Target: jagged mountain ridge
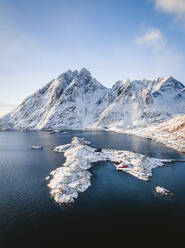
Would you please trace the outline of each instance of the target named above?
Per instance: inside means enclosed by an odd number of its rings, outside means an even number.
[[[91,75],[89,71],[84,68],[79,71],[73,71],[69,70],[50,82],[44,87],[24,100],[16,109],[1,119],[0,124],[2,128],[25,129],[72,129],[95,128],[115,128],[127,129],[135,127],[144,126],[148,124],[168,119],[177,114],[185,114],[185,86],[181,83],[172,77],[160,78],[154,81],[144,80],[128,80],[116,82],[110,90],[102,85],[95,79]]]
[[[165,78],[159,78],[155,81],[143,80],[136,80],[132,81],[128,80],[122,81],[118,81],[113,87],[111,91],[109,91],[102,101],[107,105],[102,108],[98,119],[96,125],[100,126],[104,126],[122,128],[131,128],[140,126],[144,126],[150,123],[157,121],[161,121],[169,118],[175,114],[185,112],[185,99],[184,94],[185,86],[181,83],[176,80],[172,77],[167,77]]]

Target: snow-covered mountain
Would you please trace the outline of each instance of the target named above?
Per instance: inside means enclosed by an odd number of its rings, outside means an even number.
[[[90,72],[83,68],[79,71],[81,72],[68,70],[68,71],[62,74],[56,79],[50,82],[44,87],[23,101],[21,105],[12,112],[3,118],[0,125],[11,127],[9,128],[38,129],[46,129],[50,128],[54,129],[75,128],[81,128],[92,125],[96,120],[96,112],[98,101],[104,96],[107,91],[105,87],[100,84],[97,80],[92,78]]]
[[[91,76],[90,72],[84,68],[79,71],[68,71],[62,74],[56,79],[50,82],[44,87],[24,100],[20,106],[0,120],[0,126],[3,128],[28,129],[73,129],[94,128],[127,129],[135,127],[142,127],[152,123],[167,120],[177,114],[185,114],[185,86],[181,83],[171,77],[159,78],[155,81],[143,80],[137,80],[131,81],[129,80],[116,82],[111,89],[107,89]]]
[[[97,126],[101,126],[111,128],[126,129],[140,126],[144,126],[151,123],[165,120],[178,113],[185,113],[185,86],[181,83],[176,80],[172,77],[167,77],[163,78],[159,78],[155,81],[143,80],[136,80],[132,81],[128,80],[124,81],[118,81],[112,88],[104,97],[100,108],[99,117],[96,123]]]

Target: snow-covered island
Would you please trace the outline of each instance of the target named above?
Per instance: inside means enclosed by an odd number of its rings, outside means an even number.
[[[43,146],[38,145],[34,145],[30,148],[33,150],[42,150],[43,148]]]
[[[50,179],[48,185],[50,189],[50,193],[57,203],[63,203],[68,204],[73,203],[78,196],[78,194],[84,192],[91,184],[91,174],[88,170],[93,166],[93,163],[100,161],[110,161],[114,162],[118,161],[132,165],[128,168],[122,168],[122,170],[140,179],[147,181],[152,175],[152,169],[164,165],[164,162],[169,162],[172,160],[159,159],[148,157],[144,155],[135,153],[128,151],[117,150],[109,149],[98,149],[90,146],[90,142],[82,138],[74,137],[70,144],[58,146],[54,149],[54,152],[64,152],[64,156],[66,157],[66,160],[62,167],[60,167],[50,173]],[[47,176],[47,180],[49,179]]]
[[[157,186],[155,188],[156,193],[160,194],[161,195],[167,195],[172,194],[169,190],[163,187]]]

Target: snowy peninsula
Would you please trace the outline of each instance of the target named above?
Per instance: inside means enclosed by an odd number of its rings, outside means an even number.
[[[113,163],[119,160],[121,163],[125,163],[131,166],[122,169],[122,171],[130,174],[138,178],[143,180],[148,181],[152,174],[152,169],[159,167],[164,165],[164,162],[169,162],[172,160],[159,159],[148,157],[144,155],[135,153],[129,151],[125,151],[109,149],[100,149],[94,148],[90,146],[90,142],[82,138],[74,137],[70,144],[58,146],[54,149],[54,152],[63,152],[66,160],[62,167],[60,167],[50,173],[50,177],[47,177],[46,180],[49,180],[48,186],[50,189],[50,193],[51,195],[57,203],[61,203],[68,204],[73,203],[75,199],[77,199],[79,194],[85,191],[91,184],[91,173],[87,170],[92,167],[95,162],[102,161],[112,161]],[[115,172],[116,174],[116,167]]]

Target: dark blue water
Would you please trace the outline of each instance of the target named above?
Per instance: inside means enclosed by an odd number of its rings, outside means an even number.
[[[136,241],[141,243],[155,241],[159,242],[159,238],[164,238],[166,245],[175,236],[176,243],[185,230],[185,163],[181,162],[170,164],[162,168],[158,168],[153,171],[153,176],[150,182],[145,182],[123,172],[117,172],[111,162],[98,162],[91,170],[93,174],[91,187],[81,195],[73,205],[68,207],[58,205],[50,197],[45,178],[53,170],[64,163],[64,154],[52,152],[51,148],[57,145],[69,143],[74,136],[85,137],[92,142],[92,146],[106,148],[112,147],[116,149],[129,150],[160,158],[172,158],[185,159],[183,155],[161,145],[148,140],[132,136],[106,132],[74,131],[64,133],[50,134],[46,132],[0,132],[0,248],[13,247],[45,247],[50,245],[57,247],[79,243],[82,247],[86,244],[96,245],[100,242],[104,245],[111,242],[115,244],[119,241],[128,242]],[[174,192],[174,196],[159,196],[153,191],[156,185],[164,186]],[[44,145],[44,150],[37,151],[31,150],[31,145]]]

